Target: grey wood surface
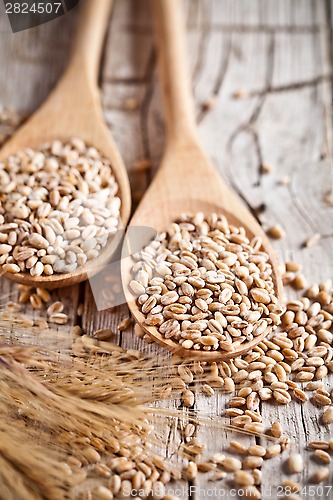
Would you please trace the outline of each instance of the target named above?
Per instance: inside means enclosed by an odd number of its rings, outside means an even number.
[[[265,229],[276,222],[284,227],[287,238],[273,242],[281,261],[294,260],[301,263],[310,283],[333,277],[333,207],[325,202],[325,197],[333,187],[332,150],[332,52],[332,4],[329,0],[191,0],[186,3],[188,34],[195,101],[202,142],[220,173],[258,217]],[[139,200],[157,168],[163,152],[164,138],[163,115],[148,0],[116,0],[106,43],[100,75],[103,104],[106,120],[117,143],[129,172],[134,202]],[[76,8],[62,18],[24,32],[12,34],[1,1],[0,6],[0,33],[2,49],[0,53],[0,105],[13,107],[30,113],[38,107],[53,87],[66,64],[71,37],[76,24]],[[115,339],[127,347],[139,348],[148,352],[161,352],[153,343],[148,345],[134,337],[130,331],[117,335],[117,324],[129,314],[126,305],[97,313],[88,284],[57,292],[64,302],[72,324],[81,321],[88,334],[100,327],[111,327],[116,333]],[[318,426],[315,407],[292,404],[288,408],[266,405],[261,409],[266,425],[278,419],[289,432],[295,449],[304,450],[307,440],[327,438],[323,428]],[[263,464],[263,498],[278,498],[276,487],[283,482],[285,456]],[[206,443],[209,452],[221,451],[231,437],[224,432],[205,427],[199,430],[199,439]],[[221,415],[228,398],[221,393],[209,399],[198,392],[196,409],[208,415]],[[135,164],[142,159],[151,159],[152,170],[141,173],[135,172]],[[312,248],[303,248],[303,242],[316,232],[321,234],[320,243]],[[17,295],[17,287],[2,279],[0,283],[2,293]],[[213,486],[201,477],[196,484],[203,490],[190,498],[205,498],[203,491]],[[303,477],[307,478],[316,465],[307,456]],[[80,301],[85,303],[83,318],[76,318],[77,305]],[[134,110],[125,109],[128,99],[136,99],[139,107]],[[271,165],[274,169],[270,175],[261,173],[261,164]],[[179,422],[172,421],[166,435],[172,436]],[[281,185],[281,178],[290,176],[291,184]],[[255,438],[232,436],[247,443]],[[221,492],[215,491],[209,498],[221,498]],[[190,497],[185,484],[183,498]],[[213,99],[214,105],[208,110],[207,102]],[[266,208],[258,214],[257,208],[261,206]]]

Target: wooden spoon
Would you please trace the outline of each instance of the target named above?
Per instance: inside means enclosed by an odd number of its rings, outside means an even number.
[[[278,299],[282,298],[282,283],[278,270],[276,258],[264,232],[255,219],[231,190],[224,184],[199,144],[185,51],[184,24],[181,16],[181,0],[160,0],[152,2],[154,11],[156,37],[158,46],[167,126],[167,141],[165,153],[159,170],[133,217],[129,227],[146,226],[154,228],[158,232],[163,231],[184,212],[189,213],[203,212],[207,214],[214,212],[225,214],[231,224],[244,227],[250,239],[257,235],[262,238],[265,251],[269,253],[270,261],[273,266],[275,289]],[[176,342],[161,335],[155,327],[145,325],[144,321],[145,317],[141,312],[128,287],[131,278],[131,258],[122,260],[123,283],[127,300],[132,314],[145,331],[158,343],[181,356],[189,356],[203,360],[223,359],[237,356],[250,350],[267,335],[267,331],[250,341],[243,343],[239,348],[227,353],[219,351],[196,351],[184,349]]]
[[[58,139],[65,142],[74,137],[78,137],[82,139],[89,145],[94,147],[110,160],[114,174],[119,185],[119,195],[121,199],[120,220],[120,228],[126,226],[130,214],[131,204],[131,198],[128,177],[123,162],[111,136],[103,117],[98,86],[99,63],[105,34],[108,26],[112,0],[81,0],[79,23],[71,57],[67,69],[56,87],[43,105],[13,136],[5,145],[0,152],[0,161],[26,147],[37,148],[43,143]],[[87,271],[91,275],[98,271],[109,260],[117,245],[119,239],[117,236],[110,239],[97,258],[83,268],[77,269],[74,273],[55,274],[48,276],[32,276],[28,273],[4,273],[3,275],[15,281],[30,286],[39,286],[47,288],[56,288],[75,284],[87,279]]]

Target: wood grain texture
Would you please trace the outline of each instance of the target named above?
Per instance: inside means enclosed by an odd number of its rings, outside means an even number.
[[[200,137],[205,149],[223,178],[241,197],[252,211],[264,203],[266,209],[258,218],[265,229],[279,221],[287,231],[287,238],[273,243],[281,260],[296,260],[301,263],[310,283],[333,277],[333,208],[322,200],[332,187],[333,175],[331,158],[332,148],[332,8],[329,0],[255,0],[250,3],[243,0],[192,0],[186,3],[190,60]],[[104,114],[130,174],[132,191],[138,197],[144,192],[161,160],[165,139],[161,94],[157,78],[149,0],[116,0],[100,76],[103,93]],[[48,94],[65,66],[72,31],[75,24],[76,8],[64,18],[13,36],[0,3],[0,32],[3,43],[0,58],[1,71],[7,76],[0,80],[0,103],[33,112]],[[308,440],[328,438],[329,430],[316,424],[317,409],[308,404],[305,408],[295,403],[286,408],[263,405],[262,412],[266,424],[278,419],[292,436],[294,449],[303,450]],[[86,307],[82,322],[90,333],[96,328],[109,326],[116,332],[119,321],[129,313],[124,305],[113,311],[95,312],[89,285],[85,285],[85,292],[75,287],[68,292],[67,309],[85,296]],[[283,466],[285,457],[264,463],[262,491],[271,487],[272,495],[263,498],[276,498],[276,488],[287,475]],[[221,414],[229,398],[222,393],[210,398],[198,394],[195,410],[212,415]],[[222,451],[230,440],[230,434],[206,427],[200,431],[199,439],[206,442],[209,451]],[[127,347],[132,346],[153,353],[162,353],[159,347],[134,338],[130,330],[115,337]],[[134,163],[144,158],[150,159],[153,166],[151,172],[135,173]],[[308,249],[302,247],[303,242],[317,231],[323,235],[320,244]],[[264,175],[259,171],[262,162],[274,166],[273,174]],[[318,466],[307,456],[304,478]],[[179,422],[172,422],[165,436],[173,436],[178,433]],[[125,103],[130,98],[137,99],[138,109],[127,111]],[[0,291],[16,290],[15,286],[2,279]],[[213,485],[205,478],[200,478],[196,485],[206,489]],[[215,105],[209,111],[203,104],[214,95]],[[288,174],[291,178],[290,185],[280,185],[280,179]],[[234,99],[233,94],[243,90],[244,99]],[[234,435],[235,439],[246,442],[250,439]],[[184,498],[189,498],[188,490],[184,488]]]

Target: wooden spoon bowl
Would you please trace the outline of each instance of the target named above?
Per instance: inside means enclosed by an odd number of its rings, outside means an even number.
[[[129,182],[125,167],[104,120],[100,102],[100,95],[98,87],[98,73],[100,57],[104,38],[107,29],[112,0],[82,0],[80,4],[80,13],[78,30],[69,64],[64,74],[56,87],[43,105],[13,136],[5,145],[0,152],[0,162],[21,149],[28,148],[37,149],[43,144],[57,139],[63,142],[67,142],[74,137],[78,137],[84,140],[87,145],[95,147],[104,157],[110,160],[112,169],[119,186],[119,194],[121,201],[119,230],[126,226],[130,214],[131,200]],[[111,237],[96,259],[71,273],[55,274],[48,276],[32,276],[28,273],[2,273],[5,277],[25,285],[34,287],[55,288],[72,285],[82,281],[99,270],[107,263],[114,252],[121,238],[116,236]]]
[[[158,233],[164,231],[183,213],[194,214],[201,211],[206,215],[213,213],[226,215],[229,223],[238,227],[243,225],[249,239],[259,235],[263,242],[263,248],[269,255],[269,260],[272,266],[276,296],[281,299],[283,295],[282,283],[275,254],[271,247],[266,235],[255,219],[227,186],[223,183],[208,159],[204,155],[198,146],[192,144],[192,148],[181,151],[167,150],[157,175],[133,217],[129,227],[147,227],[152,228]],[[264,339],[271,329],[270,327],[260,335],[249,341],[245,341],[236,349],[228,351],[196,351],[183,348],[178,342],[171,339],[167,339],[154,327],[145,324],[145,317],[137,303],[136,298],[129,288],[130,281],[134,278],[131,270],[134,262],[130,257],[122,259],[122,277],[125,296],[132,315],[147,334],[163,347],[182,357],[190,357],[204,361],[233,358],[247,352]],[[192,166],[191,172],[187,172],[187,166]],[[127,248],[131,243],[127,241]]]
[[[171,223],[178,219],[182,213],[194,214],[201,211],[206,215],[213,213],[224,214],[231,224],[244,227],[250,239],[257,235],[262,238],[263,248],[268,254],[273,270],[276,297],[281,301],[283,293],[282,282],[275,255],[262,228],[240,200],[224,183],[203,151],[198,140],[188,75],[186,69],[183,28],[179,0],[161,0],[153,3],[155,15],[155,30],[158,43],[167,122],[167,147],[159,170],[130,222],[130,227],[146,226],[154,229],[158,232],[165,231]],[[270,327],[260,335],[230,351],[196,351],[182,348],[178,342],[163,337],[156,327],[145,325],[145,318],[128,286],[133,277],[131,270],[133,263],[132,258],[123,258],[122,263],[122,274],[124,291],[131,313],[146,333],[162,346],[178,355],[206,361],[236,357],[249,351],[269,333]]]

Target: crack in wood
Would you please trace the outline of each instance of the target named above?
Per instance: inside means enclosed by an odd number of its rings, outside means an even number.
[[[332,5],[330,0],[325,0],[326,23],[325,30],[325,35],[326,49],[325,53],[326,57],[326,62],[330,69],[331,76],[329,89],[324,88],[324,115],[325,135],[327,150],[327,154],[329,158],[330,166],[331,185],[329,191],[325,194],[328,195],[333,194],[333,121],[332,110],[333,88],[333,41],[332,18]]]
[[[263,156],[261,151],[261,147],[260,143],[259,136],[256,129],[255,128],[251,128],[247,131],[252,135],[255,149],[257,157],[257,173],[258,177],[256,182],[255,182],[254,186],[259,187],[261,184],[262,169],[263,161]]]
[[[232,147],[234,142],[240,133],[247,131],[252,136],[257,156],[257,166],[258,178],[255,184],[257,186],[261,186],[261,181],[263,158],[258,134],[255,127],[256,122],[264,105],[268,92],[272,85],[273,72],[274,68],[275,42],[274,34],[271,34],[267,49],[266,60],[267,60],[266,64],[265,87],[259,97],[259,99],[247,121],[239,125],[231,135],[227,144],[227,148],[230,154],[231,154]]]
[[[255,90],[249,91],[246,97],[251,97],[260,96],[264,94],[276,94],[276,93],[292,91],[305,89],[305,88],[317,86],[319,84],[326,81],[330,81],[332,78],[332,74],[328,73],[330,74],[320,75],[312,79],[295,82],[288,84],[283,84],[275,86],[271,86],[267,88],[260,90]]]
[[[145,77],[139,78],[141,77],[129,77],[125,78],[109,77],[104,77],[103,82],[104,83],[118,85],[131,85],[129,86],[136,85],[145,85],[149,83],[149,78]]]
[[[292,25],[288,26],[282,25],[273,25],[269,26],[261,24],[252,25],[240,24],[234,24],[214,23],[209,28],[211,32],[234,33],[238,35],[247,34],[262,34],[260,33],[269,34],[278,33],[285,34],[315,34],[319,32],[321,28],[321,24],[310,26]],[[130,24],[125,24],[122,28],[125,33],[127,32],[136,35],[152,35],[152,29],[151,25],[146,25],[138,26]],[[187,24],[187,30],[197,32],[199,24],[191,22]],[[207,24],[201,22],[200,26],[203,30],[207,29]]]
[[[176,451],[171,449],[172,443],[172,435],[174,431],[174,423],[170,424],[172,423],[168,422],[168,432],[166,442],[166,453],[169,458],[171,458],[175,455]]]
[[[222,56],[220,60],[219,68],[215,82],[212,89],[211,96],[218,98],[221,91],[223,85],[224,79],[228,69],[230,58],[232,51],[232,41],[231,36],[228,36],[227,49],[226,53],[222,52]],[[206,117],[210,110],[202,107],[200,112],[197,118],[197,123],[200,124]]]

